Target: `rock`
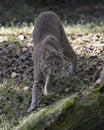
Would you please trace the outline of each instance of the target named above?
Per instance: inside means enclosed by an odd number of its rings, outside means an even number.
[[[27,47],[23,47],[22,50],[22,52],[25,52],[29,49]]]
[[[0,36],[0,42],[3,42],[8,40],[6,36]]]
[[[29,87],[25,87],[23,88],[26,93],[29,89]]]
[[[14,78],[18,75],[17,74],[16,72],[12,72],[11,74],[11,78]]]
[[[31,43],[29,43],[28,42],[27,47],[33,47],[35,45]]]
[[[25,37],[24,35],[19,35],[18,38],[22,41],[24,41]]]

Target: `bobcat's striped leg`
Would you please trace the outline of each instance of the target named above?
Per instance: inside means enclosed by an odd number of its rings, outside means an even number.
[[[77,60],[73,58],[72,60],[71,58],[71,60],[70,73],[72,76],[75,75],[76,75],[76,70],[77,64]]]
[[[50,77],[51,76],[47,75],[44,88],[44,95],[48,95],[48,90]]]
[[[46,95],[47,96],[50,92],[53,82],[54,78],[52,75],[47,75],[46,77],[44,89],[44,93],[43,91],[44,95]]]
[[[76,59],[71,59],[70,71],[68,72],[67,73],[66,78],[70,78],[75,75],[76,75],[77,71],[76,73],[77,63]]]
[[[40,85],[41,85],[39,81],[35,81],[33,85],[32,92],[32,99],[30,108],[28,110],[29,113],[37,108],[37,104],[39,96],[40,90]]]

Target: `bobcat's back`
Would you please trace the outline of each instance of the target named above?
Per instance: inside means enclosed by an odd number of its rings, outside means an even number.
[[[34,29],[33,36],[34,43],[35,45],[39,43],[41,42],[39,41],[42,41],[47,35],[51,35],[56,37],[58,40],[59,42],[60,40],[60,34],[61,36],[60,31],[60,27],[58,26],[60,26],[59,22],[60,20],[56,14],[54,12],[50,11],[46,11],[42,13],[38,16],[38,17],[36,21],[35,27],[37,28]]]

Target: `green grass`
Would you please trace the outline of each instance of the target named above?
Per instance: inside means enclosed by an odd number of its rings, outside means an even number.
[[[11,27],[7,27],[1,26],[0,29],[0,35],[4,35],[8,36],[9,35],[13,35],[14,34],[16,36],[20,34],[29,34],[27,33],[32,34],[33,28],[33,24],[30,24],[29,27],[26,23],[22,23],[24,24],[20,26],[22,27],[15,26],[12,22],[12,26]]]
[[[26,109],[27,104],[27,100],[26,102],[28,96],[30,95],[26,93],[24,93],[23,88],[20,87],[22,86],[17,86],[15,82],[13,81],[15,83],[9,83],[12,81],[8,82],[10,81],[7,81],[7,85],[3,83],[4,84],[0,84],[0,95],[2,103],[1,101],[0,106],[1,110],[0,123],[0,130],[7,130],[5,129],[9,130],[9,129],[11,130],[14,126],[18,124],[19,118],[20,120],[22,116],[21,116]],[[20,101],[23,100],[22,102]]]
[[[9,70],[9,74],[0,77],[0,130],[14,130],[15,128],[21,121],[24,118],[28,115],[27,110],[30,104],[31,94],[31,89],[33,82],[33,63],[30,63],[32,58],[33,45],[32,38],[32,34],[34,27],[33,22],[36,17],[40,12],[44,10],[48,10],[48,7],[40,5],[37,8],[37,3],[31,6],[23,2],[19,3],[15,1],[11,8],[3,5],[1,1],[0,8],[0,22],[7,26],[0,25],[0,49],[2,48],[4,56],[0,55],[0,71],[7,73],[6,70],[7,68]],[[37,111],[42,108],[54,102],[59,99],[69,96],[76,92],[81,92],[85,90],[88,86],[90,84],[94,81],[98,75],[98,73],[103,65],[104,61],[104,51],[103,47],[104,41],[104,18],[100,17],[98,18],[95,14],[94,20],[92,16],[89,23],[89,17],[84,14],[84,18],[78,17],[83,14],[78,13],[71,11],[67,14],[57,5],[55,6],[51,5],[51,9],[55,9],[59,15],[62,10],[64,17],[63,24],[68,38],[72,45],[75,51],[78,56],[77,76],[72,78],[67,84],[65,79],[59,79],[59,81],[54,87],[53,85],[53,90],[54,94],[44,98],[41,94],[40,100],[38,105],[39,107]],[[25,55],[29,64],[25,61],[20,61],[19,57],[24,57]],[[13,78],[11,76],[12,71],[16,72],[17,76]],[[27,38],[23,39],[19,38],[20,35]],[[28,49],[23,52],[24,46]],[[90,14],[90,8],[86,12]]]
[[[83,46],[89,47],[92,42],[92,37],[94,41],[94,38],[99,34],[102,38],[97,41],[95,39],[95,44],[100,45],[103,41],[104,43],[104,23],[95,24],[93,23],[89,23],[85,25],[81,24],[77,24],[69,25],[64,24],[64,27],[68,37],[72,44],[72,45],[76,52],[78,56],[78,76],[75,77],[70,80],[69,85],[65,86],[65,88],[63,88],[60,83],[59,86],[55,88],[54,89],[56,96],[54,95],[50,98],[54,98],[53,99],[47,98],[47,100],[42,97],[40,101],[39,109],[50,104],[56,100],[64,97],[64,95],[67,96],[70,94],[72,94],[77,91],[81,91],[85,89],[92,81],[91,79],[94,79],[93,74],[96,72],[97,68],[94,68],[97,63],[93,62],[92,63],[93,59],[88,59],[87,55],[88,56],[89,56],[93,53],[91,52],[84,52],[86,51],[82,49],[82,45]],[[5,77],[3,78],[1,83],[0,84],[0,130],[13,130],[26,115],[28,115],[26,112],[29,106],[31,97],[31,88],[27,90],[25,89],[31,87],[33,82],[33,77],[28,76],[24,81],[19,81],[21,77],[17,77],[13,78],[9,76],[10,77]],[[12,25],[12,27],[5,27],[1,26],[0,29],[0,45],[3,49],[5,44],[12,45],[13,45],[15,49],[12,49],[16,51],[11,53],[15,54],[16,53],[21,53],[21,50],[20,45],[22,44],[26,46],[28,43],[32,43],[32,39],[33,25],[27,26],[27,24],[24,24],[24,25],[20,27]],[[101,55],[98,57],[96,57],[96,61],[100,61],[102,66],[104,60],[100,60],[103,59],[104,58],[103,52],[99,52]],[[20,35],[24,35],[27,39],[22,41],[17,37]],[[27,54],[28,53],[32,53],[31,48],[28,48]],[[96,70],[89,70],[89,64],[91,63],[90,67],[91,67]],[[87,60],[83,59],[87,57]],[[94,54],[98,53],[96,51]],[[82,68],[85,67],[83,71]],[[22,69],[18,70],[21,71]],[[99,66],[99,65],[100,64],[96,65]],[[6,61],[1,61],[4,62]],[[27,70],[22,70],[25,71]]]
[[[104,23],[102,22],[101,22],[97,24],[92,23],[88,23],[84,25],[82,24],[76,24],[68,25],[64,24],[64,28],[65,28],[67,34],[74,33],[74,34],[79,33],[83,33],[81,32],[86,33],[90,33],[88,34],[95,33],[104,33]],[[8,35],[15,34],[13,35],[24,34],[32,34],[33,30],[33,27],[34,29],[32,22],[29,26],[25,23],[23,23],[23,25],[21,27],[15,26],[13,23],[11,27],[5,27],[1,26],[0,29],[0,34],[3,35]]]

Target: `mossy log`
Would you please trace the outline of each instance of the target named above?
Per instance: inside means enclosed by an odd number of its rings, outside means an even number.
[[[31,114],[15,129],[18,130],[104,130],[104,79],[98,84],[93,84],[85,91],[81,93],[77,93],[69,97],[63,99],[57,102],[56,103],[44,108],[37,112]]]

